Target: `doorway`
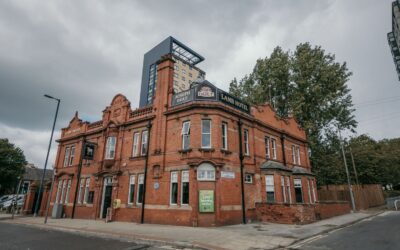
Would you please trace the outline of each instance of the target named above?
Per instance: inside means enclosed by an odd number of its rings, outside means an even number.
[[[112,199],[112,178],[110,177],[106,177],[104,180],[102,202],[101,209],[100,218],[106,218],[108,208],[111,207]]]

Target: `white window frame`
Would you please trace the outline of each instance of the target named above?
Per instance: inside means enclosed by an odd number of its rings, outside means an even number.
[[[201,148],[205,148],[207,149],[212,148],[212,121],[209,119],[203,119],[201,122]],[[204,122],[209,122],[210,126],[209,125],[210,130],[209,133],[205,133],[203,130],[204,124]],[[203,136],[209,136],[209,145],[203,145]]]
[[[190,175],[189,170],[185,170],[181,172],[181,205],[189,205],[190,193],[190,183],[189,185],[190,179]],[[188,203],[183,203],[183,187],[184,187],[183,183],[188,183],[189,191]]]
[[[197,169],[197,180],[200,181],[215,181],[215,176],[216,172],[215,171],[215,167],[208,163],[204,163],[200,165],[199,165]]]
[[[289,204],[293,203],[292,202],[291,189],[291,182],[290,184],[291,180],[289,176],[288,176],[286,180],[286,186],[288,194],[289,199],[287,200],[289,200]]]
[[[170,205],[177,205],[178,203],[178,198],[179,194],[178,187],[179,189],[178,181],[179,175],[178,171],[171,171],[170,189]],[[173,194],[172,192],[173,190],[173,184],[176,184],[176,203],[172,202],[172,198]]]
[[[71,166],[73,165],[73,162],[75,154],[75,146],[71,146],[70,149],[69,161],[68,165]]]
[[[287,203],[286,191],[285,182],[285,177],[283,176],[281,176],[281,190],[283,198],[283,202],[286,203]]]
[[[274,181],[274,175],[265,175],[266,191],[266,196],[267,202],[276,202],[276,195]],[[273,201],[269,201],[268,198],[268,192],[272,192],[274,196],[274,200]]]
[[[302,202],[300,203],[304,203],[304,198],[302,186],[302,179],[300,178],[296,178],[294,179],[294,183],[295,193],[296,203],[298,203],[297,201],[296,188],[300,188],[302,198]]]
[[[148,150],[148,130],[144,130],[143,132],[142,130],[141,141],[141,155],[143,156],[147,154]]]
[[[60,199],[60,203],[63,204],[64,202],[65,197],[64,196],[66,191],[67,181],[68,180],[63,180],[62,186],[62,190]]]
[[[296,157],[295,145],[293,145],[291,146],[292,154],[292,160],[293,164],[297,164]]]
[[[190,125],[191,127],[190,121],[184,121],[182,124],[181,137],[182,135],[182,149],[185,150],[189,149],[190,147]]]
[[[110,136],[107,138],[106,147],[106,154],[105,159],[113,159],[115,158],[116,148],[116,137],[114,136]]]
[[[59,180],[58,183],[58,185],[57,190],[55,203],[56,203],[58,204],[60,200],[60,197],[59,197],[61,193],[62,186],[63,180]]]
[[[276,160],[277,158],[277,147],[276,140],[275,138],[271,138],[272,154],[272,159]]]
[[[244,139],[244,148],[245,150],[244,154],[248,156],[250,154],[249,149],[249,133],[248,129],[244,129],[243,135]]]
[[[300,165],[301,164],[300,151],[300,146],[297,145],[296,148],[297,160],[297,164]]]
[[[131,196],[132,192],[134,195],[135,191],[135,180],[136,176],[134,175],[130,175],[129,178],[129,185],[128,189],[129,187],[128,194],[128,202],[126,202],[130,205],[133,205],[134,203],[135,198],[134,196],[132,200],[131,201]],[[133,189],[132,187],[133,184]]]
[[[269,136],[265,136],[264,141],[265,139],[265,145],[266,155],[266,159],[270,159],[271,158],[270,145],[270,138]]]
[[[142,204],[142,202],[139,202],[139,197],[140,185],[143,185],[144,185],[144,174],[139,174],[138,177],[138,183],[137,192],[136,203],[138,204]],[[144,190],[144,186],[143,186],[143,190]]]
[[[253,175],[251,174],[245,174],[245,178],[244,182],[248,184],[252,184],[253,182]],[[250,179],[246,178],[249,177],[250,177]]]
[[[69,160],[70,147],[66,147],[65,149],[65,153],[64,158],[63,166],[66,167],[68,166]]]
[[[132,156],[135,157],[139,156],[139,140],[140,134],[139,132],[135,132],[133,136],[133,141]]]
[[[83,200],[83,203],[86,204],[88,203],[89,192],[90,182],[90,177],[88,178],[86,178],[85,185]]]
[[[316,194],[314,184],[314,180],[311,180],[312,192],[314,203],[316,202]]]
[[[67,184],[67,190],[65,196],[64,203],[67,204],[69,203],[69,197],[71,186],[71,179],[68,179]]]
[[[222,149],[224,150],[228,150],[228,123],[226,122],[222,122],[221,129],[222,129],[221,133],[222,131]]]
[[[80,182],[78,193],[78,204],[82,204],[82,195],[85,182],[85,180],[86,179],[82,178],[81,177]]]

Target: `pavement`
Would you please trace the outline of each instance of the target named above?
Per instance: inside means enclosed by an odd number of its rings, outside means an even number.
[[[332,230],[350,225],[364,219],[376,216],[384,211],[377,209],[343,215],[305,225],[289,225],[269,223],[251,223],[243,225],[238,225],[208,228],[145,224],[140,224],[124,222],[116,222],[106,223],[101,220],[61,219],[49,219],[47,224],[43,224],[44,219],[41,217],[32,217],[16,216],[14,220],[0,216],[0,222],[33,226],[43,229],[49,229],[80,233],[84,233],[87,235],[115,239],[132,241],[132,240],[145,242],[152,245],[165,244],[182,248],[225,249],[275,249],[289,246],[308,238],[316,235],[326,233]]]

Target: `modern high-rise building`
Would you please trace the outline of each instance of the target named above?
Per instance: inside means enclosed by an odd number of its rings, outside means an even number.
[[[399,49],[400,41],[400,27],[399,29],[400,21],[400,0],[395,0],[397,1],[392,2],[392,31],[387,34],[388,41],[391,48],[391,50],[399,79],[400,81],[400,53]]]
[[[205,72],[195,66],[196,65],[204,60],[204,57],[203,57],[176,39],[170,36],[146,53],[144,56],[140,98],[139,107],[143,107],[151,104],[156,91],[157,71],[157,62],[164,56],[169,54],[173,56],[174,60],[176,61],[174,73],[174,83],[173,87],[176,94],[190,88],[191,83],[198,78],[204,79],[205,75]]]

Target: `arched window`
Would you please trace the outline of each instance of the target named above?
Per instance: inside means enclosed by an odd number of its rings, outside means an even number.
[[[203,163],[199,165],[197,169],[197,180],[200,181],[215,181],[215,170],[214,166],[208,163]]]

